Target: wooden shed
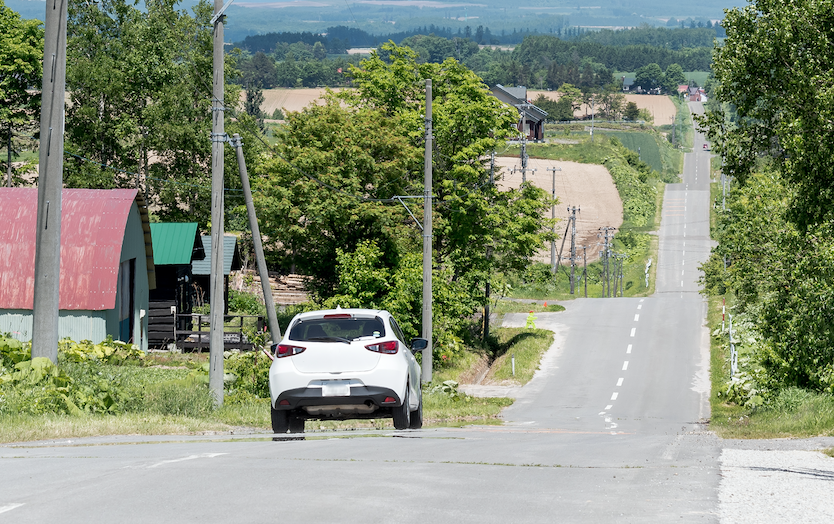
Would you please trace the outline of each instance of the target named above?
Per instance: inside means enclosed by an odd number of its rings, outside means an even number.
[[[519,120],[517,127],[519,131],[526,134],[528,139],[537,142],[544,140],[544,123],[547,117],[548,113],[530,102],[527,98],[527,88],[523,86],[513,87],[507,87],[497,84],[492,90],[493,96],[506,103],[516,108],[519,112]]]
[[[133,343],[147,350],[147,316],[149,293],[156,285],[150,229],[147,210],[143,197],[138,191],[125,189],[110,190],[64,189],[62,193],[59,292],[59,337],[98,343],[110,336],[114,339]],[[34,273],[36,242],[37,188],[0,188],[0,332],[8,332],[20,340],[31,341],[33,326]]]
[[[153,253],[156,272],[156,289],[150,293],[150,326],[149,337],[152,347],[163,347],[175,341],[175,314],[190,314],[193,309],[194,285],[191,267],[192,261],[204,259],[206,255],[199,232],[197,223],[151,223],[150,228],[154,249]],[[179,319],[184,325],[177,326],[177,330],[191,329],[185,320]]]
[[[236,271],[242,268],[241,256],[238,246],[238,238],[234,235],[224,235],[223,254],[223,267],[225,307],[224,314],[228,314],[229,290],[229,276],[232,271]],[[199,302],[211,303],[210,289],[211,257],[206,257],[201,260],[193,260],[192,265],[192,272]],[[211,235],[202,235],[202,243],[206,252],[211,253]]]

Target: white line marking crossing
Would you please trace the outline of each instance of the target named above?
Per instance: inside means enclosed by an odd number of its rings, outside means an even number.
[[[7,512],[22,506],[25,504],[23,503],[12,503],[4,506],[0,506],[0,513],[2,513]]]
[[[192,455],[185,457],[177,459],[168,460],[159,462],[152,465],[148,466],[148,468],[154,468],[163,465],[197,459],[204,458],[213,458],[219,456],[229,454],[227,453],[203,453],[205,454]]]

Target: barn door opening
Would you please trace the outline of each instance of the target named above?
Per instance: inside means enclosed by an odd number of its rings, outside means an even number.
[[[120,267],[119,283],[120,291],[119,318],[119,340],[126,342],[133,342],[134,318],[135,280],[135,258],[121,262]]]

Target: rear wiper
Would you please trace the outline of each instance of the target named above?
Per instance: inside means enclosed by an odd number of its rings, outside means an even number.
[[[345,343],[350,344],[351,342],[350,340],[345,338],[334,336],[326,336],[324,337],[313,337],[306,339],[309,341],[316,341],[329,342],[336,341]]]

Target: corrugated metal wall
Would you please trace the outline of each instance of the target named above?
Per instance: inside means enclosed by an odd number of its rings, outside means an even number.
[[[105,339],[107,335],[106,328],[105,311],[59,311],[59,338],[69,338],[75,341],[90,340],[96,343]],[[9,332],[17,339],[23,341],[29,341],[32,337],[32,310],[2,310],[0,314],[0,332]]]

